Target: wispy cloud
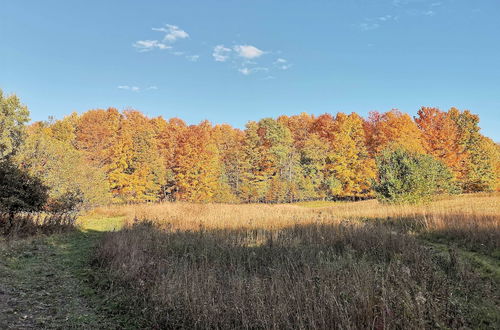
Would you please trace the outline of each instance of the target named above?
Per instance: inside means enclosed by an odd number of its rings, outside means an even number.
[[[246,67],[242,68],[239,68],[238,71],[244,75],[248,75],[251,74],[251,69],[250,69]]]
[[[222,45],[216,45],[213,50],[212,56],[214,57],[215,61],[220,62],[224,62],[228,60],[230,56],[230,54],[232,50],[229,48],[228,48],[221,44]]]
[[[189,61],[193,62],[197,62],[200,57],[199,55],[187,55],[186,57]]]
[[[278,58],[273,64],[277,67],[282,70],[288,70],[292,66],[286,59],[282,58]]]
[[[117,88],[119,89],[126,90],[134,92],[139,92],[143,89],[141,88],[137,86],[121,85],[120,84]],[[144,89],[145,90],[157,90],[158,88],[158,87],[153,85]]]
[[[436,1],[432,2],[427,0],[393,0],[392,3],[394,7],[398,8],[398,10],[402,10],[404,14],[412,16],[433,16],[437,14],[436,10],[440,7],[445,5],[446,0],[440,1]]]
[[[439,1],[421,0],[392,0],[392,4],[393,8],[391,10],[392,14],[388,14],[375,17],[365,18],[363,21],[356,25],[359,30],[364,31],[370,31],[378,29],[391,22],[395,22],[410,16],[425,16],[430,17],[435,16],[438,12],[440,7],[444,5],[448,0]]]
[[[380,16],[372,18],[368,18],[364,20],[365,21],[358,24],[358,28],[362,31],[368,31],[377,29],[381,27],[382,25],[391,21],[397,21],[399,17],[394,15],[387,14],[387,15]]]
[[[247,67],[243,67],[238,69],[239,72],[244,75],[249,75],[260,71],[263,72],[268,72],[269,70],[269,68],[265,67],[252,67],[254,68]]]
[[[141,89],[140,88],[136,86],[121,85],[117,87],[119,88],[118,89],[128,90],[132,91],[137,92]]]
[[[385,16],[380,16],[375,19],[382,22],[384,22],[392,20],[397,20],[397,16],[389,15],[383,15]]]
[[[363,22],[359,24],[359,29],[363,31],[368,31],[377,29],[381,26],[380,25],[379,23],[369,22]]]
[[[281,57],[275,58],[282,52],[265,51],[252,44],[242,43],[227,46],[218,43],[212,50],[212,57],[217,62],[228,62],[228,65],[238,72],[247,76],[259,72],[266,72],[280,70],[288,70],[292,65],[285,59]],[[139,40],[132,44],[139,52],[147,52],[155,50],[167,50],[169,54],[176,56],[183,56],[187,61],[196,62],[200,59],[200,55],[182,49],[178,49],[178,40],[190,38],[190,34],[178,26],[170,24],[167,24],[162,27],[154,27],[151,31],[164,33],[161,38]],[[118,88],[137,92],[141,90],[145,90],[153,88],[142,89],[136,86],[121,85]],[[268,74],[267,76],[275,78]]]
[[[164,27],[152,28],[152,31],[161,32],[165,35],[160,39],[154,39],[140,40],[133,43],[133,47],[137,49],[140,52],[147,52],[158,49],[161,50],[169,50],[170,54],[178,56],[184,55],[187,53],[184,51],[174,50],[173,44],[177,41],[181,39],[185,39],[190,37],[188,33],[175,25],[167,24]],[[186,58],[190,59],[186,54]],[[197,56],[195,55],[188,55],[191,56]]]
[[[181,29],[177,26],[176,25],[166,24],[165,27],[156,28],[152,28],[153,31],[164,32],[165,34],[163,41],[172,43],[179,39],[184,39],[189,37],[189,34],[185,31]]]
[[[265,51],[254,45],[246,44],[239,44],[231,46],[226,46],[223,44],[218,44],[213,49],[212,56],[216,62],[229,62],[231,67],[241,74],[247,76],[261,72],[267,72],[278,70],[288,70],[292,65],[284,58],[280,57],[276,58],[276,55],[282,52]],[[274,77],[274,76],[267,74],[268,77]]]
[[[150,51],[156,49],[164,50],[172,48],[172,47],[156,40],[139,40],[133,44],[133,47],[137,48],[139,52],[145,52]]]
[[[252,59],[257,58],[263,55],[265,52],[252,45],[237,45],[233,47],[233,50],[241,57],[248,59]]]

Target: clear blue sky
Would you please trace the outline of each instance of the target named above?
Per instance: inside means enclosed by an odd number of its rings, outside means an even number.
[[[485,135],[500,142],[500,0],[439,0],[251,1],[103,1],[30,1],[2,0],[0,7],[0,86],[5,92],[18,94],[31,110],[33,120],[47,119],[50,115],[60,118],[71,112],[110,107],[138,109],[151,116],[180,117],[191,124],[207,119],[215,123],[226,122],[242,128],[246,121],[284,114],[356,112],[364,116],[371,110],[386,111],[394,107],[414,115],[420,106],[435,106],[445,110],[452,106],[473,111],[481,116],[481,126]]]

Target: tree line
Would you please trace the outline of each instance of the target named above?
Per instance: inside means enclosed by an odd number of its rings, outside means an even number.
[[[304,113],[298,115],[249,121],[242,131],[227,124],[213,125],[207,120],[197,125],[188,125],[179,118],[164,119],[160,117],[150,118],[136,110],[120,111],[114,108],[89,110],[81,114],[73,113],[59,120],[52,119],[28,125],[28,112],[15,95],[5,97],[0,93],[1,115],[0,149],[1,157],[16,165],[19,170],[41,181],[48,189],[47,203],[55,208],[64,208],[74,204],[133,203],[151,201],[232,202],[288,202],[306,200],[364,198],[373,197],[381,180],[377,163],[382,164],[381,156],[388,150],[403,150],[414,155],[424,155],[442,164],[450,172],[450,179],[460,192],[500,190],[500,146],[480,133],[479,117],[467,110],[462,111],[455,108],[444,111],[429,107],[422,107],[414,118],[397,110],[381,113],[372,111],[366,119],[355,113],[347,114],[341,113],[316,116]],[[417,166],[424,171],[429,161],[420,161]]]

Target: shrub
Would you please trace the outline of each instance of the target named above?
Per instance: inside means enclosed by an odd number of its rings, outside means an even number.
[[[436,194],[445,193],[453,193],[457,192],[457,187],[454,181],[451,171],[441,162],[431,156],[422,154],[414,153],[401,148],[384,150],[377,158],[378,179],[374,184],[374,189],[379,200],[384,202],[395,203],[418,203],[431,200]]]
[[[9,160],[0,161],[0,212],[12,214],[23,211],[28,212],[41,210],[45,203],[48,197],[47,188],[39,179],[31,176],[18,168]]]

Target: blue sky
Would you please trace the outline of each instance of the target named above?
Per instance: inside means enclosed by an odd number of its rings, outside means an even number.
[[[281,114],[355,112],[365,116],[371,110],[385,111],[396,108],[414,115],[420,106],[435,106],[445,110],[453,106],[480,114],[482,133],[500,142],[500,0],[439,0],[265,1],[254,0],[226,1],[25,1],[3,0],[0,9],[0,86],[5,92],[18,94],[31,110],[33,120],[43,120],[51,116],[59,118],[74,111],[111,107],[138,109],[151,116],[179,117],[192,124],[207,119],[215,123],[228,123],[241,128],[248,121]]]

